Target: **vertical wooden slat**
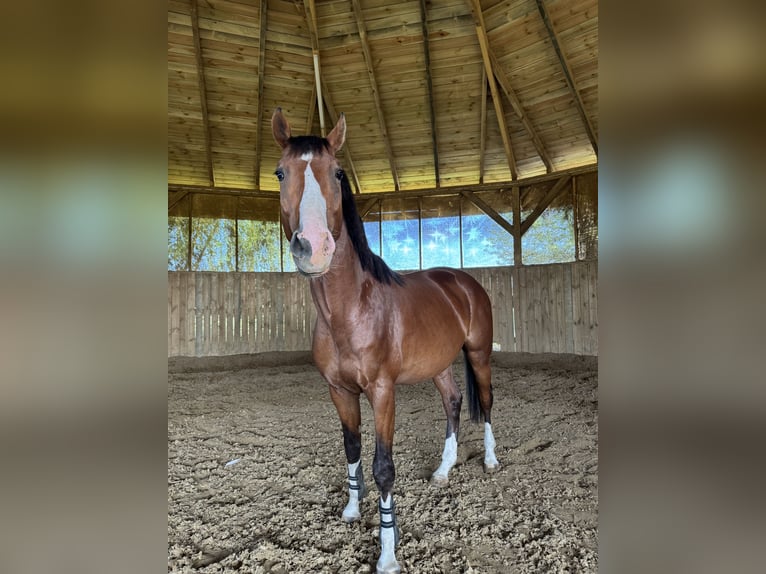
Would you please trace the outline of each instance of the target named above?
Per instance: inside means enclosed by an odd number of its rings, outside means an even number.
[[[234,327],[233,350],[237,355],[243,352],[242,321],[242,273],[238,272],[233,274],[234,288]]]
[[[194,289],[194,357],[205,357],[205,349],[204,344],[205,340],[204,311],[204,306],[202,293],[203,285],[205,281],[205,272],[197,274]]]
[[[572,272],[574,264],[563,265],[562,279],[564,328],[564,352],[569,353],[574,353],[573,301],[572,290]]]
[[[184,350],[184,355],[191,356],[195,356],[196,330],[196,282],[197,272],[190,272],[187,277],[186,295],[186,311],[187,315],[185,339]]]
[[[170,341],[169,356],[176,356],[180,355],[180,315],[179,311],[180,293],[180,281],[181,273],[173,272],[169,274],[169,281],[170,303],[171,307],[170,312],[170,321],[169,325],[170,333]]]
[[[559,353],[566,353],[566,338],[565,334],[566,326],[566,317],[564,309],[564,298],[565,298],[563,277],[566,264],[555,265],[554,281],[555,289],[555,302],[556,330],[555,328],[556,341],[555,350]]]
[[[598,355],[599,349],[599,344],[598,330],[599,326],[598,315],[598,260],[594,260],[589,262],[591,272],[590,276],[591,288],[591,312],[592,330],[591,334],[593,343],[591,350],[593,355]]]
[[[583,354],[584,350],[583,321],[584,322],[582,311],[583,307],[581,268],[588,263],[580,263],[572,266],[572,312],[573,322],[574,354]]]

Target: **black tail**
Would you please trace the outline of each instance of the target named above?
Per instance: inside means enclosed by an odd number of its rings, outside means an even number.
[[[479,422],[482,415],[480,407],[479,396],[478,392],[475,372],[468,358],[466,349],[464,346],[463,349],[465,364],[466,392],[471,422]]]

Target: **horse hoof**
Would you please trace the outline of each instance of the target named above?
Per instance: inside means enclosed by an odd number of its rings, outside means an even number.
[[[360,520],[362,515],[358,512],[354,513],[352,512],[346,513],[345,510],[342,516],[342,520],[347,523],[353,523]]]
[[[490,474],[497,472],[500,468],[500,464],[499,463],[491,464],[484,463],[484,472]]]
[[[376,565],[376,574],[401,574],[401,569],[397,561],[392,563],[381,566],[380,564]]]
[[[431,478],[431,483],[434,487],[441,488],[448,487],[449,481],[447,476],[433,474]]]

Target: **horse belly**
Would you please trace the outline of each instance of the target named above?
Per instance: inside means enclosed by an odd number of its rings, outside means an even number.
[[[442,372],[454,361],[463,345],[465,337],[458,324],[430,331],[425,331],[406,340],[403,346],[403,356],[401,372],[397,382],[404,383],[414,383],[431,378]]]

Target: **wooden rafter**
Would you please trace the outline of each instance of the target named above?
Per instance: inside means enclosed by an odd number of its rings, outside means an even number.
[[[196,64],[201,111],[202,115],[208,176],[209,184],[215,186],[212,154],[211,133],[209,123],[207,103],[207,92],[204,73],[204,68],[201,49],[197,0],[191,0],[191,19],[193,40]]]
[[[479,0],[467,0],[471,8],[476,28],[476,32],[479,42],[484,66],[492,95],[493,102],[510,171],[512,180],[516,180],[518,177],[517,169],[509,134],[505,121],[505,117],[499,92],[496,82],[489,53],[489,45],[486,30]]]
[[[423,40],[424,58],[428,95],[428,99],[430,115],[434,166],[435,186],[440,188],[440,176],[438,146],[438,142],[432,80],[430,59],[429,34],[427,15],[426,0],[420,0],[420,6]]]
[[[255,131],[255,157],[254,174],[255,188],[260,190],[260,182],[261,160],[262,155],[261,120],[263,113],[263,101],[265,74],[266,32],[267,30],[267,2],[261,2],[260,21],[260,32],[258,44],[259,58],[258,81],[258,98],[256,114]]]
[[[565,185],[572,179],[572,175],[567,175],[560,178],[552,187],[535,207],[532,212],[521,224],[521,235],[524,235],[544,211],[560,194],[563,190]]]
[[[367,35],[367,31],[359,0],[352,0],[352,4],[366,66],[374,99],[383,140],[388,158],[395,189],[397,192],[400,188],[398,173],[391,143],[380,98],[379,90],[374,71],[374,64],[371,55]]]
[[[487,77],[485,68],[482,66],[482,75],[481,98],[480,113],[481,117],[480,122],[480,142],[479,165],[479,183],[484,184],[485,159],[486,139],[486,131],[487,107],[486,103],[487,97]]]
[[[494,74],[514,111],[521,121],[532,141],[538,154],[546,168],[547,172],[551,173],[553,170],[551,159],[543,143],[530,121],[529,118],[496,57],[492,51],[488,50]]]
[[[560,47],[555,30],[542,0],[536,0],[537,6],[548,33],[550,39],[563,71],[567,85],[574,98],[575,104],[595,154],[598,155],[598,145],[594,133],[593,127],[585,111],[583,102],[571,73],[571,68],[566,57]]]

